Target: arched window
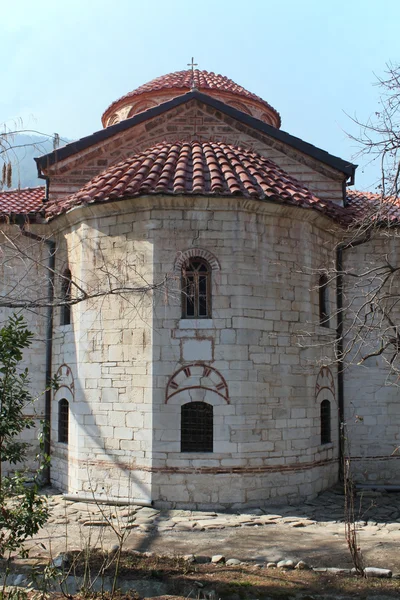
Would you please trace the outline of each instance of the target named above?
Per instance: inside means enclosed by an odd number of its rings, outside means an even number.
[[[329,327],[329,320],[328,297],[328,279],[326,274],[322,274],[319,279],[319,315],[320,325],[324,327]]]
[[[331,442],[331,409],[329,400],[322,400],[320,407],[320,420],[321,440],[321,444],[326,444]]]
[[[61,286],[61,299],[64,303],[61,307],[61,312],[60,325],[71,325],[71,307],[70,303],[71,299],[71,283],[72,277],[70,269],[66,269],[63,274]]]
[[[58,404],[58,441],[62,443],[68,444],[69,422],[69,402],[65,399],[61,399]]]
[[[189,259],[182,267],[182,318],[186,319],[195,318],[211,318],[211,268],[207,261],[201,258],[194,257]]]
[[[213,452],[213,406],[203,402],[191,402],[181,406],[181,452]]]

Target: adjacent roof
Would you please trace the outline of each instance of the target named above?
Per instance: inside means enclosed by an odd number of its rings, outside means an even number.
[[[378,193],[355,191],[357,190],[348,190],[347,195],[347,204],[351,212],[353,219],[361,220],[366,218],[381,222],[385,222],[388,224],[396,224],[400,222],[400,198],[396,197],[384,197]]]
[[[39,211],[43,208],[43,201],[45,194],[45,189],[44,185],[39,187],[16,189],[17,190],[0,191],[0,216],[8,216],[12,214],[24,214],[35,213]]]
[[[356,165],[332,155],[325,151],[283,131],[265,123],[205,94],[195,90],[166,102],[118,123],[56,150],[48,154],[35,159],[39,172],[63,160],[110,138],[132,127],[158,116],[167,111],[194,99],[215,109],[243,124],[270,137],[290,146],[346,175],[353,180]]]
[[[178,142],[174,144],[160,144],[133,158],[123,161],[96,177],[77,193],[56,203],[44,204],[45,186],[4,191],[0,191],[0,218],[20,214],[26,215],[46,212],[47,217],[53,217],[66,211],[75,206],[144,194],[172,194],[243,195],[247,197],[272,200],[316,209],[346,224],[366,218],[372,218],[383,223],[395,225],[400,224],[400,198],[388,198],[383,200],[381,194],[347,189],[347,205],[345,209],[320,199],[307,190],[304,185],[288,175],[273,162],[248,150],[218,143]]]
[[[53,217],[74,207],[89,204],[151,194],[241,196],[254,199],[278,201],[300,207],[313,208],[332,216],[344,210],[333,203],[322,200],[308,190],[302,183],[290,176],[272,161],[248,149],[217,142],[178,141],[174,143],[160,143],[107,169],[89,182],[78,192],[67,198],[46,205],[46,217]]]
[[[224,76],[203,70],[196,69],[193,72],[189,69],[168,74],[158,77],[128,93],[112,103],[102,115],[103,125],[105,116],[120,104],[124,104],[126,101],[139,95],[167,89],[177,90],[177,93],[185,93],[186,91],[195,89],[200,90],[212,90],[234,94],[241,97],[256,101],[275,113],[280,127],[281,121],[279,113],[267,102],[260,97],[250,92],[230,79]]]

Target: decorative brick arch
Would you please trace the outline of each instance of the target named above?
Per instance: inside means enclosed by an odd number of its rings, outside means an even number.
[[[69,402],[73,402],[75,395],[74,378],[72,373],[72,369],[64,362],[57,370],[56,377],[58,382],[58,386],[56,391],[53,396],[55,401],[65,397]]]
[[[144,100],[132,105],[130,109],[126,118],[129,118],[141,112],[143,112],[147,110],[156,106],[157,106],[157,102],[150,100]]]
[[[247,106],[243,103],[236,101],[229,101],[229,104],[240,111],[251,116],[253,116],[252,112],[249,108],[248,106]]]
[[[107,126],[111,126],[116,124],[120,122],[120,117],[118,115],[111,116],[113,117],[109,119]]]
[[[182,367],[171,376],[167,384],[165,403],[182,392],[186,392],[185,396],[190,396],[183,401],[185,402],[198,400],[198,390],[202,390],[204,396],[200,399],[204,400],[206,394],[216,394],[219,399],[223,399],[228,405],[230,403],[227,383],[223,376],[214,368],[202,363],[194,363]]]
[[[331,371],[328,366],[322,366],[317,376],[315,388],[315,399],[317,400],[320,394],[324,391],[330,393],[334,399],[336,399],[334,377]]]
[[[220,271],[220,265],[218,260],[212,253],[207,250],[199,248],[192,248],[187,250],[179,252],[175,261],[174,266],[174,272],[180,274],[185,263],[187,263],[190,258],[199,257],[205,259],[209,264],[213,272],[214,271]]]

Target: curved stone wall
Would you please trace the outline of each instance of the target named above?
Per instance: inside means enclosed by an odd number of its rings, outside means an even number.
[[[330,443],[321,444],[320,410],[323,397],[316,392],[319,363],[330,350],[335,336],[333,321],[330,329],[319,327],[317,274],[331,259],[335,240],[323,217],[314,212],[236,198],[143,197],[134,200],[76,210],[67,217],[75,221],[69,225],[60,217],[60,234],[67,240],[69,269],[96,290],[112,277],[131,286],[167,282],[148,294],[112,296],[74,305],[71,331],[56,331],[54,369],[67,362],[76,381],[70,423],[69,473],[63,486],[71,492],[87,492],[152,501],[163,506],[219,507],[259,505],[272,500],[284,502],[313,495],[337,481],[337,409],[334,385],[330,392],[332,437]],[[214,265],[212,272],[212,313],[209,319],[181,319],[180,258],[194,252]],[[213,452],[181,452],[181,407],[192,402],[204,402],[213,407]],[[75,340],[65,347],[66,338]]]

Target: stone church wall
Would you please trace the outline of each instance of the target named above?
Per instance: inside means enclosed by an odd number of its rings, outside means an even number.
[[[76,493],[92,493],[154,501],[158,504],[188,506],[244,506],[274,500],[285,502],[312,495],[334,483],[337,477],[337,404],[332,393],[332,442],[320,445],[320,398],[316,394],[317,364],[329,350],[335,330],[318,326],[318,270],[327,267],[334,240],[326,222],[314,212],[239,199],[152,197],[76,210],[58,220],[58,235],[66,239],[69,269],[96,294],[111,282],[135,285],[166,283],[145,294],[107,295],[77,304],[73,309],[72,325],[55,327],[54,371],[59,370],[70,409],[70,434],[68,447],[57,442],[57,410],[60,394],[53,399],[53,481],[60,487]],[[181,319],[180,264],[186,252],[195,250],[212,264],[212,319],[194,321]],[[214,406],[214,451],[210,453],[180,453],[180,411],[183,404],[198,399]],[[207,377],[209,390],[200,382],[190,394],[183,384],[186,366],[191,378]],[[169,394],[172,384],[181,386],[177,393]]]
[[[400,405],[398,377],[390,373],[388,362],[391,357],[390,352],[368,358],[359,365],[363,357],[380,347],[381,336],[388,333],[388,323],[375,315],[375,327],[364,330],[360,335],[364,341],[361,347],[357,340],[359,329],[356,324],[360,319],[354,321],[354,316],[367,299],[367,290],[379,284],[378,280],[367,276],[359,279],[351,278],[346,279],[344,306],[351,307],[347,311],[345,325],[347,348],[356,339],[355,345],[347,356],[344,385],[345,403],[345,419],[347,427],[347,452],[351,457],[352,468],[356,482],[370,484],[399,484]],[[384,265],[387,257],[392,264],[398,266],[399,244],[398,238],[386,235],[376,236],[374,239],[344,252],[344,269],[354,273],[366,272],[380,265]],[[396,302],[389,313],[395,324],[400,322],[400,310]],[[400,290],[391,284],[391,289],[385,288],[396,299]],[[393,366],[397,368],[398,358]]]
[[[170,292],[168,305],[160,304],[155,309],[154,363],[155,367],[153,408],[153,495],[161,504],[239,506],[258,504],[272,500],[287,501],[314,494],[333,483],[337,476],[337,407],[333,406],[332,443],[325,446],[320,445],[319,403],[315,401],[315,360],[320,350],[302,338],[301,331],[312,335],[313,342],[320,342],[323,336],[332,336],[333,331],[321,331],[318,322],[317,270],[326,266],[333,238],[306,220],[309,213],[299,211],[290,218],[288,211],[258,203],[186,199],[164,210],[153,210],[151,214],[160,223],[152,230],[155,241],[154,270],[160,277],[170,270],[182,252],[189,248],[189,254],[214,256],[219,266],[213,269],[213,301],[212,318],[208,320],[181,320],[180,277],[177,272],[175,293]],[[187,454],[180,451],[180,411],[182,404],[198,399],[214,405],[214,452],[210,454]],[[228,399],[201,388],[188,391],[184,386],[196,384],[198,358],[215,369],[214,382],[226,381]],[[170,398],[166,388],[171,380],[180,387]],[[185,365],[191,370],[186,385],[179,371]]]
[[[52,479],[55,485],[72,493],[83,493],[134,499],[145,501],[150,497],[150,470],[151,442],[151,341],[152,329],[151,296],[141,293],[129,295],[109,294],[119,286],[144,287],[144,276],[149,285],[152,280],[152,247],[142,236],[144,214],[135,216],[131,213],[128,218],[129,226],[117,222],[117,215],[75,223],[58,235],[65,238],[68,265],[74,278],[92,295],[98,294],[98,298],[78,303],[73,307],[71,325],[56,324],[54,334],[54,371],[61,375],[65,387],[54,396],[52,421],[53,459]],[[69,401],[70,415],[68,444],[57,442],[58,414],[59,401],[63,398]],[[135,468],[137,460],[142,467],[138,475]]]
[[[38,301],[38,307],[25,310],[18,308],[0,308],[0,323],[3,327],[11,314],[22,315],[28,328],[34,335],[31,346],[24,351],[22,368],[28,368],[31,394],[35,400],[33,405],[27,407],[26,414],[33,417],[37,426],[23,432],[21,440],[29,444],[29,460],[27,466],[33,469],[37,466],[34,458],[39,449],[38,437],[41,427],[40,422],[44,419],[45,408],[44,391],[46,387],[46,367],[45,360],[46,338],[46,308],[40,305],[46,300],[48,286],[47,281],[48,250],[45,244],[23,236],[17,226],[8,226],[4,225],[0,234],[1,238],[0,275],[0,295],[4,300],[19,303],[25,300]],[[5,465],[4,472],[13,471],[15,466]],[[39,227],[35,227],[36,234],[42,233]]]

